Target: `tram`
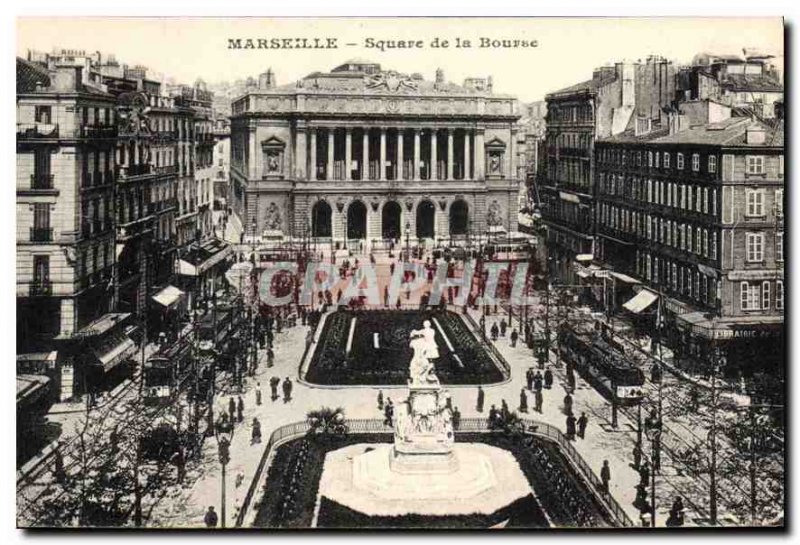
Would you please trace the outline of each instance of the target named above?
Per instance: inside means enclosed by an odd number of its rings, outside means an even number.
[[[618,349],[616,343],[612,344],[595,332],[581,332],[564,323],[558,333],[558,347],[561,358],[572,363],[581,376],[605,397],[621,405],[635,405],[640,402],[644,394],[643,386],[645,382],[645,376],[641,369],[631,364]]]

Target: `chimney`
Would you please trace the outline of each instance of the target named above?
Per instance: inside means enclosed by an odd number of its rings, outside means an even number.
[[[486,87],[488,92],[490,93],[493,92],[493,79],[491,75],[490,75],[488,76],[487,77],[487,83]]]
[[[445,78],[443,69],[439,68],[438,67],[436,71],[435,82],[436,84],[441,85],[445,83]]]
[[[760,126],[756,125],[752,125],[747,128],[746,133],[746,144],[751,145],[763,145],[765,142],[766,132],[764,128]]]

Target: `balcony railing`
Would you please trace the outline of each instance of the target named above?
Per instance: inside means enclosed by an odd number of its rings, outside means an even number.
[[[31,185],[31,189],[38,190],[49,190],[53,189],[53,184],[54,178],[53,174],[31,174],[30,179]]]
[[[152,170],[152,164],[144,163],[140,164],[118,167],[118,176],[124,177],[128,177],[151,174]]]
[[[48,296],[52,294],[52,284],[50,280],[45,280],[35,279],[29,286],[29,292],[30,296]]]
[[[53,235],[53,228],[39,228],[31,227],[30,230],[30,240],[33,242],[48,242],[52,241]]]
[[[86,125],[81,125],[76,131],[76,136],[80,138],[101,139],[116,138],[118,134],[118,130],[116,125],[94,125],[88,124]]]
[[[17,123],[17,139],[59,138],[59,128],[58,124],[46,123]]]
[[[177,173],[177,165],[167,165],[155,167],[156,173],[161,175],[166,174],[173,174]]]

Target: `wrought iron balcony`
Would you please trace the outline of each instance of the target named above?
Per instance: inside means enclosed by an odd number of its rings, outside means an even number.
[[[17,139],[34,139],[59,138],[59,128],[58,124],[46,123],[17,123]]]
[[[39,228],[31,227],[30,230],[30,240],[33,242],[48,242],[52,241],[53,235],[53,228]]]
[[[34,279],[29,286],[29,296],[48,296],[52,294],[52,283],[48,280]]]
[[[116,125],[106,125],[100,124],[96,125],[86,124],[79,127],[76,134],[79,138],[100,139],[116,138],[118,134],[118,130]]]

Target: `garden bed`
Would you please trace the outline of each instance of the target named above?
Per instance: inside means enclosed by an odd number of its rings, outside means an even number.
[[[437,310],[382,310],[354,311],[338,310],[329,315],[325,321],[317,346],[311,358],[305,378],[307,382],[323,385],[406,385],[408,369],[413,353],[409,345],[410,331],[423,328],[423,320],[430,320],[436,332],[435,338],[440,356],[434,363],[439,380],[446,385],[467,385],[500,383],[506,378],[487,351],[458,315],[452,312]],[[348,337],[353,318],[355,322],[351,351],[347,352]],[[455,351],[450,349],[440,331],[445,333]],[[374,344],[377,333],[378,347]],[[436,327],[436,321],[441,327],[441,331]]]
[[[484,528],[496,525],[512,528],[571,527],[597,527],[611,524],[609,516],[587,488],[583,481],[574,474],[570,464],[554,443],[540,437],[528,436],[517,438],[498,433],[457,433],[457,442],[480,442],[507,450],[514,455],[535,494],[517,501],[491,515],[475,515],[452,517],[411,516],[401,517],[373,517],[359,513],[327,499],[321,502],[317,526],[323,528],[342,528],[367,527]],[[346,436],[314,435],[292,440],[278,447],[268,473],[262,501],[257,505],[254,526],[258,527],[299,529],[311,527],[325,458],[328,452],[356,443],[391,443],[391,434],[351,434]]]

